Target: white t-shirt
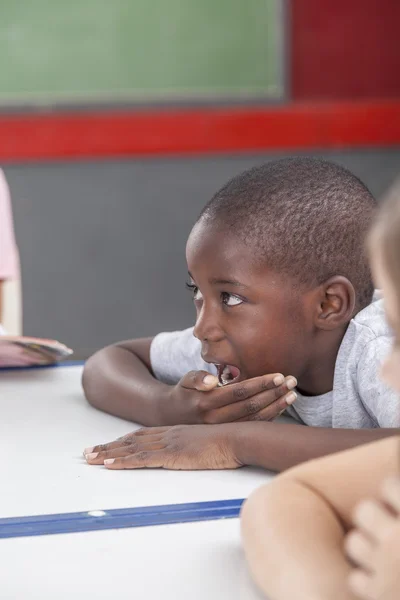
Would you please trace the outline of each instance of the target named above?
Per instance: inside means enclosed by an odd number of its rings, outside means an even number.
[[[374,301],[351,320],[338,352],[335,368],[333,390],[324,395],[308,397],[299,394],[295,403],[286,412],[303,424],[314,426],[341,428],[355,428],[400,427],[400,397],[384,384],[379,375],[381,365],[389,352],[394,339],[384,316],[383,300],[379,299]],[[203,361],[200,354],[201,342],[193,336],[193,327],[182,331],[158,334],[153,340],[150,351],[151,365],[156,378],[168,384],[176,384],[189,370],[203,370],[216,374],[215,367]]]

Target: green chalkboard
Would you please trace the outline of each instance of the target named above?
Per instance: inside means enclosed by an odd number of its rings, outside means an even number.
[[[137,100],[246,95],[250,97],[264,95],[275,97],[281,95],[281,47],[282,43],[281,0],[0,0],[0,103],[50,103],[64,102]]]

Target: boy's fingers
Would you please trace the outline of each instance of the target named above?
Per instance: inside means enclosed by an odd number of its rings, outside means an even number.
[[[83,454],[84,454],[85,459],[89,454],[100,453],[121,449],[128,448],[134,444],[135,444],[139,437],[142,443],[148,443],[161,440],[163,434],[170,428],[166,427],[167,428],[156,428],[140,429],[128,435],[106,444],[99,445],[85,449]]]
[[[195,389],[199,391],[209,391],[213,389],[218,386],[219,381],[217,377],[205,371],[190,371],[179,382],[182,387],[189,389]]]
[[[257,395],[268,392],[268,396],[265,396],[270,400],[264,406],[260,406],[260,409],[266,406],[296,387],[297,383],[296,378],[289,376],[285,378],[280,374],[270,374],[263,376],[228,385],[219,389],[217,394],[204,398],[204,405],[210,410],[232,405],[254,397]],[[249,406],[255,403],[249,402]],[[242,414],[239,416],[246,416]]]
[[[104,460],[111,458],[122,457],[133,454],[140,449],[151,450],[157,450],[165,448],[166,444],[163,440],[162,436],[149,436],[146,438],[142,437],[135,441],[129,445],[111,449],[104,451],[94,452],[86,454],[85,457],[86,461],[90,464],[103,464]]]
[[[84,449],[83,454],[85,456],[90,453],[106,451],[116,448],[122,447],[131,444],[134,440],[136,436],[141,435],[149,435],[155,434],[162,433],[169,428],[163,428],[141,428],[127,434],[110,442],[104,444],[100,444],[90,447]]]
[[[278,417],[283,414],[288,407],[295,403],[297,396],[296,392],[291,390],[280,398],[264,409],[255,414],[250,416],[248,420],[257,420],[270,421]]]
[[[98,452],[95,451],[91,453],[85,455],[86,461],[90,464],[96,465],[103,464],[105,459],[127,456],[131,454],[135,451],[135,447],[131,445],[130,446],[126,446]]]
[[[270,421],[274,419],[283,414],[289,405],[293,404],[296,398],[295,392],[291,391],[284,396],[275,401],[271,404],[265,408],[251,415],[245,416],[237,421]]]
[[[165,427],[156,427],[140,428],[133,432],[133,436],[135,437],[142,436],[150,436],[163,434],[167,432],[171,427],[167,426]]]
[[[105,467],[111,470],[129,469],[148,468],[159,468],[165,465],[167,458],[166,450],[145,451],[140,451],[125,457],[105,460],[104,465]]]
[[[90,453],[106,451],[111,449],[118,448],[129,445],[132,442],[126,439],[120,439],[109,443],[101,444],[91,447],[85,448],[83,454],[85,456]]]
[[[236,421],[241,420],[260,420],[260,414],[263,413],[263,420],[271,420],[280,414],[289,404],[294,402],[296,398],[295,392],[288,390],[285,383],[277,388],[257,394],[247,399],[209,412],[205,417],[206,423],[219,423]]]

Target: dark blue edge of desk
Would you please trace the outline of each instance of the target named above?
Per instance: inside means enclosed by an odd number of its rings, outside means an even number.
[[[0,538],[26,537],[114,529],[129,528],[225,519],[238,517],[244,499],[213,501],[182,504],[177,504],[98,511],[101,515],[92,514],[97,511],[42,515],[0,519]]]
[[[22,371],[27,370],[29,371],[34,370],[38,370],[58,368],[68,367],[75,366],[83,366],[86,361],[74,361],[66,361],[64,362],[47,365],[22,366],[10,367],[0,367],[0,372],[17,371]]]

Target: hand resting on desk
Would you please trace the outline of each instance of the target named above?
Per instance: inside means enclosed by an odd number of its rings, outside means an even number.
[[[84,455],[88,463],[92,465],[103,465],[110,469],[163,468],[177,470],[192,470],[233,469],[243,466],[237,455],[236,449],[237,433],[248,424],[243,423],[239,424],[230,423],[218,425],[180,425],[171,427],[147,428],[138,430],[110,443],[100,445],[85,449]]]

